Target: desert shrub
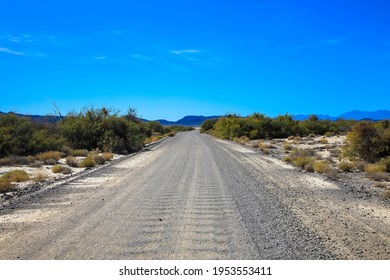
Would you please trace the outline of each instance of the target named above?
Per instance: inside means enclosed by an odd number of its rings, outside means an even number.
[[[347,135],[348,145],[344,149],[344,153],[350,156],[357,156],[364,160],[372,163],[376,162],[385,157],[390,156],[390,127],[384,122],[375,123],[365,122],[357,123]]]
[[[13,191],[15,190],[15,186],[11,184],[11,182],[7,179],[0,178],[0,193],[3,193]]]
[[[85,157],[89,154],[88,150],[84,149],[73,149],[75,150],[70,150],[69,153],[70,156],[76,157],[80,156],[81,157]]]
[[[81,161],[80,166],[80,167],[85,168],[89,168],[94,167],[96,166],[96,162],[94,160],[92,156],[89,156],[87,157],[83,160]]]
[[[298,148],[300,149],[294,148],[292,151],[291,156],[294,157],[310,157],[315,156],[316,153],[315,150],[310,148],[304,149]]]
[[[304,167],[304,169],[308,172],[314,172],[314,169],[313,162],[311,162],[307,163]]]
[[[69,167],[61,165],[58,164],[58,165],[53,166],[52,168],[52,172],[54,173],[71,174],[72,172],[72,171]]]
[[[48,164],[52,165],[57,163],[62,157],[63,154],[61,152],[57,151],[49,151],[47,152],[41,153],[36,156],[37,159],[47,164]]]
[[[324,173],[328,172],[329,170],[329,166],[327,162],[325,161],[317,161],[313,163],[313,167],[315,172],[323,174]]]
[[[63,166],[59,164],[55,164],[57,165],[54,165],[51,169],[53,173],[61,173],[63,170]]]
[[[322,144],[327,144],[329,142],[328,139],[324,138],[320,138],[318,142]]]
[[[14,170],[12,171],[2,175],[1,178],[5,180],[9,180],[11,182],[23,182],[28,180],[29,178],[29,177],[28,173],[23,170]]]
[[[106,152],[102,154],[103,159],[106,161],[108,161],[112,160],[114,156],[113,153],[107,152]]]
[[[269,149],[269,145],[263,142],[259,142],[258,144],[258,148],[262,151],[265,151]]]
[[[378,182],[374,184],[373,187],[376,188],[386,188],[386,185],[384,183]]]
[[[35,170],[33,173],[33,180],[37,182],[43,181],[47,179],[48,177],[48,172],[45,170]]]
[[[337,166],[339,170],[346,172],[348,172],[352,170],[354,166],[353,163],[343,161],[341,162],[337,165]]]
[[[293,158],[293,164],[298,167],[303,168],[308,164],[313,162],[315,160],[312,158],[303,156],[300,156]]]
[[[106,108],[96,109],[91,109],[87,109],[79,113],[71,113],[60,123],[59,128],[61,133],[67,140],[69,145],[75,149],[84,149],[91,150],[97,148],[101,150],[111,150],[117,152],[124,153],[136,151],[142,148],[143,142],[146,137],[140,129],[145,127],[145,130],[156,129],[161,129],[164,134],[165,130],[160,124],[154,128],[147,127],[153,124],[140,125],[132,118],[121,117],[117,114]]]
[[[367,164],[365,167],[365,171],[366,173],[379,172],[386,172],[386,167],[384,165],[380,164]]]
[[[384,171],[386,171],[386,167],[384,165],[380,164],[367,164],[365,167],[365,173],[366,177],[375,181],[388,181],[389,179],[389,175]]]
[[[330,179],[334,180],[337,179],[338,175],[338,170],[333,168],[329,168],[325,173],[326,174],[324,175]]]
[[[358,161],[356,164],[356,169],[360,171],[365,171],[365,170],[367,163],[368,162],[362,161]]]
[[[13,155],[0,159],[0,166],[12,166],[23,165],[27,165],[31,164],[34,160],[34,158],[30,157],[22,156],[18,156]]]
[[[389,157],[383,158],[379,161],[379,164],[384,166],[385,168],[385,172],[386,172],[390,173],[390,155]]]
[[[283,160],[288,163],[293,163],[293,161],[292,157],[288,156],[286,157],[284,157]]]
[[[97,155],[93,156],[93,159],[97,165],[103,165],[105,163],[105,159],[100,155]]]
[[[66,164],[71,167],[79,167],[79,161],[73,156],[67,156],[66,159]]]

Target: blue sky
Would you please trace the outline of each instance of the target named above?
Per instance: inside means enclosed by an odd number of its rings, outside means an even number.
[[[243,0],[239,1],[213,0],[154,0],[66,1],[0,0],[0,111],[34,114],[49,114],[55,112],[53,101],[63,113],[84,108],[105,106],[125,112],[128,107],[134,107],[143,118],[176,120],[186,115],[216,115],[228,113],[237,113],[244,116],[258,111],[272,117],[280,114],[308,114],[312,113],[337,115],[353,109],[364,110],[390,109],[390,2],[385,0],[329,0],[325,1],[299,0]]]

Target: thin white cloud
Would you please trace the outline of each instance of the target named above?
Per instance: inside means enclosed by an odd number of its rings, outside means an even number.
[[[0,52],[6,53],[9,54],[17,55],[21,56],[25,56],[26,54],[22,52],[15,51],[8,48],[0,47]]]
[[[178,55],[185,54],[189,54],[200,53],[200,51],[195,49],[188,49],[184,50],[172,50],[171,53],[174,54]]]
[[[99,56],[95,57],[95,60],[102,60],[106,59],[106,56]]]
[[[130,56],[135,59],[143,61],[153,61],[153,60],[150,56],[139,54],[131,54]]]

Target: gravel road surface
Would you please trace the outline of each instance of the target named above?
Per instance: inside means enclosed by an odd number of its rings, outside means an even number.
[[[107,166],[69,183],[46,189],[21,197],[12,206],[0,212],[0,259],[390,259],[390,217],[388,205],[360,200],[340,186],[316,174],[304,174],[282,162],[232,142],[217,140],[209,136],[194,132],[180,133],[143,152]]]

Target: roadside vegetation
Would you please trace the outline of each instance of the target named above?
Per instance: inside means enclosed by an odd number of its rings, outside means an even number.
[[[210,134],[218,138],[230,140],[253,147],[266,155],[277,153],[283,155],[283,160],[308,172],[315,172],[323,174],[331,178],[337,178],[339,173],[354,172],[363,172],[368,179],[381,182],[390,181],[390,124],[388,120],[372,122],[368,121],[354,121],[340,120],[334,121],[320,120],[314,115],[303,121],[297,121],[288,115],[283,115],[272,118],[256,113],[247,117],[242,117],[232,114],[220,118],[205,121],[201,127],[201,132]]]
[[[170,126],[164,126],[157,122],[143,122],[136,115],[134,109],[129,109],[126,115],[119,115],[116,111],[105,108],[89,108],[78,112],[71,112],[63,118],[48,117],[46,122],[36,122],[27,117],[21,117],[11,113],[0,115],[0,166],[26,166],[34,168],[40,168],[44,165],[51,165],[51,172],[57,174],[72,174],[72,168],[88,168],[103,164],[113,159],[115,154],[128,154],[141,150],[145,145],[166,137],[172,137],[178,132],[192,130],[192,127]],[[0,192],[5,192],[14,189],[15,176],[4,174],[0,179]],[[47,172],[38,171],[28,178],[37,181],[43,181],[48,177]]]

